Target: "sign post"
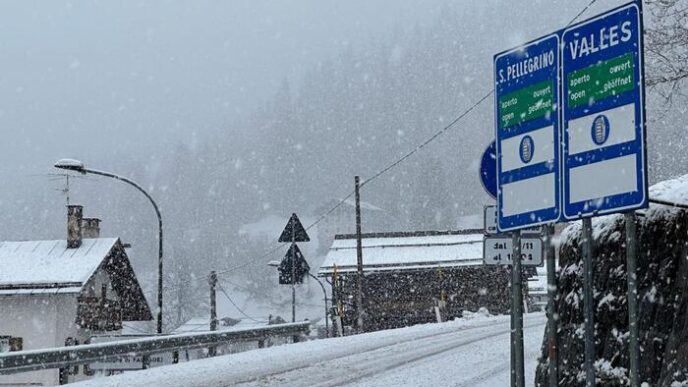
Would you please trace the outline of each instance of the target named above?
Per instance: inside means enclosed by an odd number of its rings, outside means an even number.
[[[635,1],[508,51],[494,56],[497,199],[497,228],[499,232],[521,230],[530,226],[555,223],[561,220],[583,220],[582,251],[584,262],[585,368],[586,386],[595,384],[594,366],[595,357],[594,338],[593,262],[592,217],[626,211],[629,321],[630,333],[631,385],[638,384],[637,280],[635,276],[637,240],[633,210],[648,207],[644,79],[642,5],[640,0]],[[555,284],[553,258],[548,257],[548,284]],[[556,360],[556,336],[550,339],[550,363]],[[556,382],[556,366],[550,365],[550,383]],[[524,245],[513,243],[514,255]],[[517,363],[512,369],[516,377],[519,369]],[[555,303],[550,299],[550,315]],[[557,326],[550,320],[551,330]]]
[[[558,112],[559,98],[559,34],[551,34],[518,48],[496,55],[494,59],[495,77],[495,96],[498,227],[501,232],[517,230],[526,227],[553,222],[560,218],[559,191],[559,116]]]
[[[626,237],[627,277],[627,284],[628,288],[627,295],[627,301],[629,317],[629,331],[630,385],[634,387],[640,386],[640,378],[639,374],[640,364],[639,332],[638,319],[638,303],[637,280],[637,233],[634,212],[627,212],[625,215]]]
[[[278,240],[280,242],[289,242],[291,243],[289,252],[287,254],[291,254],[292,259],[291,264],[290,271],[292,295],[292,322],[296,322],[296,309],[295,305],[296,301],[295,290],[295,286],[297,282],[297,277],[296,268],[298,256],[297,251],[298,248],[295,242],[308,242],[310,239],[305,229],[301,223],[297,215],[293,213]],[[297,336],[294,336],[294,340],[296,341]]]
[[[611,213],[648,207],[647,169],[644,97],[642,24],[640,2],[636,1],[566,29],[562,32],[562,119],[564,131],[562,155],[563,175],[563,215],[568,220],[583,219],[585,347],[585,364],[586,386],[594,386],[596,353],[594,348],[593,247],[591,217]],[[628,281],[629,329],[637,328],[637,317],[634,313],[635,281],[631,280],[635,273],[635,253],[628,248]],[[630,342],[631,378],[638,373],[637,340]],[[632,240],[628,247],[636,247]],[[628,237],[635,238],[634,233]]]
[[[559,94],[559,35],[555,33],[529,43],[515,49],[494,56],[496,150],[497,172],[497,227],[500,232],[512,231],[512,258],[521,257],[521,228],[550,223],[560,219],[559,166]],[[512,346],[512,386],[524,387],[523,320],[523,304],[521,259],[514,259],[512,269],[512,319],[513,323]],[[540,240],[540,264],[542,261],[542,245]]]
[[[584,362],[584,368],[586,379],[586,387],[595,387],[595,376],[594,363],[596,359],[594,340],[594,312],[593,283],[593,265],[592,261],[593,253],[592,228],[591,218],[584,218],[582,221],[582,235],[581,240],[584,269],[583,278],[584,327],[584,353],[585,357]]]
[[[553,242],[554,228],[553,224],[545,227],[545,246],[546,258],[547,286],[548,302],[547,309],[548,325],[547,329],[548,333],[548,345],[548,386],[553,387],[558,386],[558,338],[557,334],[558,326],[558,316],[556,300],[557,290],[555,251]]]
[[[517,387],[525,387],[524,364],[523,329],[523,300],[522,277],[522,267],[520,259],[514,259],[512,269],[512,304],[513,326],[513,341],[512,345],[514,353],[514,371],[512,375],[512,384]],[[517,257],[521,256],[521,235],[520,231],[514,231],[512,234],[513,257]]]

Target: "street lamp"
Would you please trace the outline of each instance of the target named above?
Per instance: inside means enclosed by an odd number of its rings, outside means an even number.
[[[84,175],[88,173],[113,178],[122,181],[131,185],[145,195],[153,206],[158,219],[159,236],[158,272],[158,302],[157,325],[157,333],[162,333],[162,320],[163,298],[163,234],[161,214],[157,205],[151,196],[143,188],[133,181],[127,178],[112,173],[86,168],[82,161],[71,159],[60,159],[53,166],[57,168],[78,172]]]
[[[315,276],[309,272],[306,272],[309,276],[317,281],[320,286],[322,290],[324,295],[325,311],[325,316],[326,334],[329,338],[329,321],[328,319],[329,313],[327,301],[327,292],[325,287],[321,281]],[[268,266],[277,268],[281,265],[279,261],[275,260],[268,262]]]

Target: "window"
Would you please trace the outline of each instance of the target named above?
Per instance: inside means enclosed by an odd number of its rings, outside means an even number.
[[[9,341],[11,337],[9,336],[0,336],[0,353],[3,353],[11,351],[10,350],[10,343]]]
[[[20,351],[23,349],[23,339],[20,337],[16,337],[0,335],[0,353]]]

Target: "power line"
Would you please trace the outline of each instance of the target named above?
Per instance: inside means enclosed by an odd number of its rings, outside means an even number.
[[[256,319],[252,317],[247,314],[240,308],[238,306],[233,300],[227,293],[222,286],[218,283],[218,286],[220,290],[235,308],[243,315],[249,319],[255,322],[265,322]]]
[[[591,0],[572,20],[567,24],[565,28],[570,26],[571,25],[581,16],[589,9],[589,7],[593,5],[597,0]]]
[[[398,165],[439,137],[465,117],[489,97],[494,93],[494,89],[492,89],[476,102],[454,119],[454,120],[434,134],[429,138],[406,154],[378,172],[371,177],[360,184],[360,189],[368,183],[374,180]]]
[[[365,180],[361,183],[359,188],[363,188],[368,183],[378,178],[400,164],[438,138],[458,123],[491,96],[494,92],[494,87],[484,95],[461,113],[447,125],[442,128],[410,151],[377,172],[371,177]],[[271,249],[252,262],[248,262],[234,267],[217,272],[217,275],[223,275],[248,266],[259,264],[266,264],[262,260],[276,251],[283,247],[278,245]],[[323,220],[348,200],[356,192],[352,191],[328,210],[317,218],[313,223],[305,228],[309,230]],[[570,26],[592,6],[598,0],[591,0],[567,25],[566,27]],[[207,275],[204,279],[210,278]]]

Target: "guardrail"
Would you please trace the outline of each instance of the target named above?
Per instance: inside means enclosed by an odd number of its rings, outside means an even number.
[[[264,340],[271,337],[286,336],[295,336],[310,331],[310,324],[305,322],[270,325],[265,327],[241,330],[191,333],[128,340],[106,343],[90,344],[67,347],[53,348],[13,352],[0,355],[0,374],[7,374],[57,368],[62,368],[99,361],[104,361],[121,356],[146,355],[163,352],[176,351],[198,348],[208,348],[227,343],[250,340]]]

